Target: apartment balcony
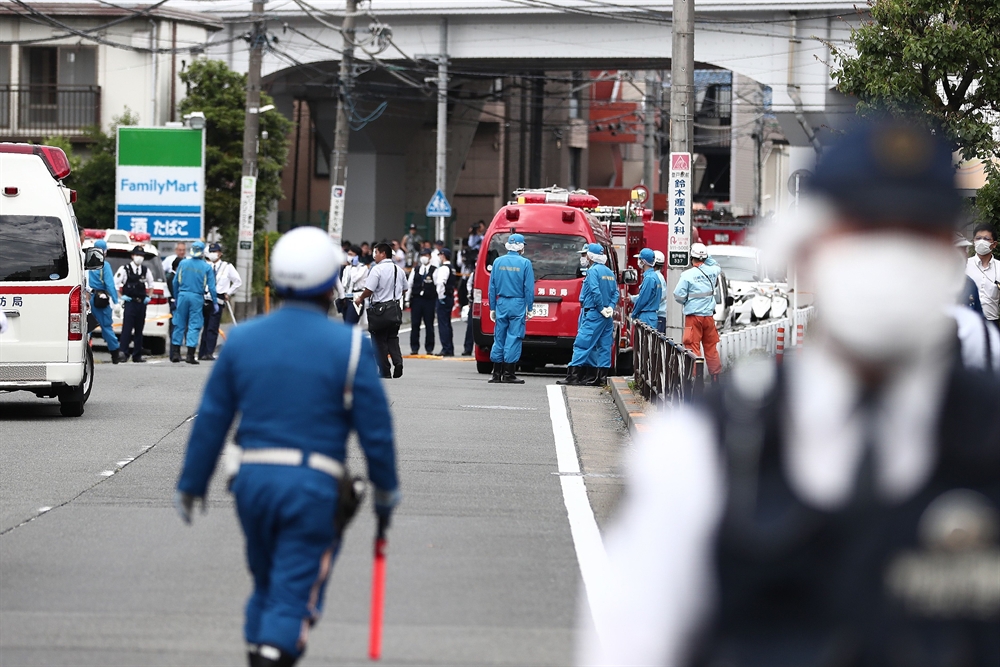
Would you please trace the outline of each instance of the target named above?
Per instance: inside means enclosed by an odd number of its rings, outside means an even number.
[[[41,138],[58,135],[70,137],[84,134],[85,129],[100,124],[101,87],[96,85],[24,84],[0,84],[0,136],[13,139]]]

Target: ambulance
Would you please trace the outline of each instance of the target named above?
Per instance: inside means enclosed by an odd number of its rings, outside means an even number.
[[[515,199],[498,211],[487,229],[475,269],[472,299],[472,312],[477,370],[484,375],[493,372],[489,354],[493,343],[494,325],[490,318],[488,293],[490,274],[495,260],[506,252],[505,245],[511,233],[519,233],[525,237],[524,257],[531,260],[535,279],[534,304],[531,317],[527,322],[519,369],[529,372],[547,365],[565,365],[570,361],[580,313],[579,297],[584,278],[580,263],[580,251],[586,244],[597,243],[603,246],[609,258],[607,265],[618,279],[620,298],[614,314],[614,344],[616,353],[612,355],[613,373],[629,373],[632,357],[627,318],[632,305],[626,294],[639,282],[636,269],[627,267],[627,248],[613,243],[613,212],[601,207],[597,198],[582,190],[570,191],[554,188],[519,190],[514,193]]]

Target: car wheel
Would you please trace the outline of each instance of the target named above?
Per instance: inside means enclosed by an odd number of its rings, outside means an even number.
[[[68,401],[66,402],[60,402],[60,412],[63,417],[81,417],[84,413],[84,403],[81,401]]]
[[[81,384],[82,390],[82,399],[81,403],[86,403],[91,393],[93,387],[94,369],[94,360],[92,350],[89,346],[86,349],[86,355],[85,372],[83,380]]]
[[[485,362],[477,361],[476,364],[478,373],[483,374],[491,374],[493,369],[493,362]]]
[[[60,392],[58,396],[60,403],[60,413],[67,417],[81,417],[84,413],[84,406],[90,395],[93,386],[94,368],[92,349],[88,346],[86,350],[86,355],[83,378],[80,385],[68,388]]]

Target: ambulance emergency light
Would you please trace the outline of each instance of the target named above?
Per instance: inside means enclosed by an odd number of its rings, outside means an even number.
[[[593,209],[600,205],[598,198],[583,191],[571,192],[563,191],[523,191],[515,192],[517,199],[516,204],[560,204],[583,209]]]

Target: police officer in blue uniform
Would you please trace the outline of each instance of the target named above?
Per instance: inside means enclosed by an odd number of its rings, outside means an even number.
[[[244,323],[231,332],[206,385],[177,486],[175,504],[182,518],[189,523],[196,501],[202,504],[228,430],[239,412],[238,434],[241,464],[230,485],[246,540],[248,561],[255,587],[246,607],[245,633],[250,667],[290,667],[305,652],[308,630],[318,620],[323,604],[325,582],[341,544],[343,522],[336,523],[339,505],[350,499],[348,476],[344,466],[347,436],[356,429],[374,488],[375,509],[383,532],[399,499],[392,420],[370,343],[360,329],[327,319],[343,254],[324,231],[304,226],[285,234],[272,251],[272,284],[286,302],[276,313]]]
[[[641,284],[639,293],[633,297],[632,319],[643,322],[656,330],[658,322],[658,311],[662,296],[662,286],[655,274],[655,255],[653,250],[649,248],[643,248],[636,257],[638,261],[639,268],[643,271],[643,280]]]
[[[111,304],[117,304],[119,300],[110,263],[105,262],[102,268],[88,271],[88,283],[91,294],[91,311],[101,328],[101,334],[107,344],[113,364],[117,364],[125,359],[124,353],[121,352],[119,340],[113,329],[113,314]],[[100,238],[93,246],[107,253],[107,242]]]
[[[522,234],[512,233],[505,244],[508,253],[493,262],[488,293],[491,319],[495,321],[494,342],[491,351],[491,360],[494,366],[490,383],[525,383],[514,375],[521,354],[522,342],[525,334],[526,320],[534,305],[534,276],[531,262],[522,256],[525,240]]]
[[[174,292],[176,299],[176,309],[172,317],[174,326],[172,334],[170,360],[175,363],[180,362],[180,347],[186,343],[187,349],[186,363],[199,364],[195,356],[204,319],[203,313],[206,290],[209,294],[215,310],[219,309],[215,285],[215,275],[212,265],[204,259],[205,243],[198,241],[192,244],[190,256],[181,261],[176,270],[173,280]]]
[[[587,260],[587,271],[580,294],[581,316],[577,335],[574,342],[573,355],[568,367],[566,378],[556,383],[569,385],[588,384],[595,386],[603,385],[611,365],[614,325],[613,317],[619,294],[615,275],[606,265],[607,257],[601,244],[594,243],[588,245],[581,253]],[[587,377],[587,370],[593,368],[595,374],[592,379]]]

